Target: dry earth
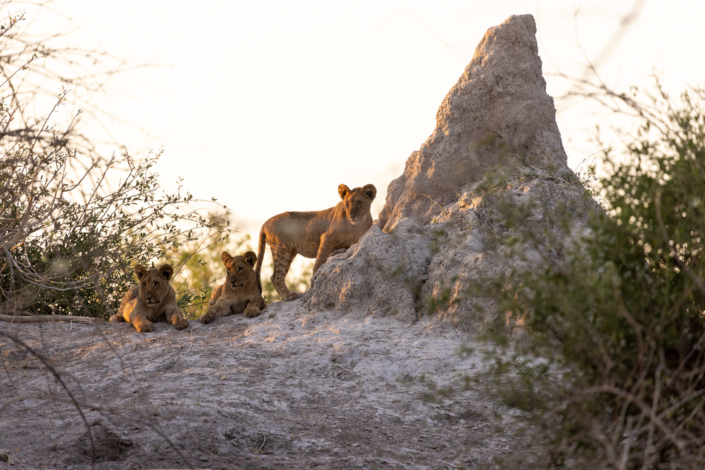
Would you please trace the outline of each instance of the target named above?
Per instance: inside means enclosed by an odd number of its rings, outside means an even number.
[[[521,439],[511,436],[511,412],[475,382],[465,387],[462,376],[472,376],[483,367],[479,344],[468,343],[462,333],[423,320],[410,325],[391,318],[342,319],[327,313],[295,315],[298,302],[273,304],[259,318],[227,317],[205,326],[193,321],[186,330],[177,331],[170,325],[158,322],[154,333],[138,334],[127,324],[12,324],[12,332],[52,360],[77,398],[87,403],[86,418],[91,423],[96,447],[98,469],[149,468],[343,468],[491,468],[521,453]],[[0,414],[0,447],[11,451],[15,465],[0,461],[0,468],[90,468],[91,459],[86,429],[74,406],[54,400],[32,399],[11,404]],[[3,338],[0,345],[4,368],[0,389],[1,405],[15,397],[37,395],[67,398],[51,375],[32,355]],[[165,435],[183,456],[179,455],[159,433]],[[7,333],[11,326],[5,322],[0,328]]]

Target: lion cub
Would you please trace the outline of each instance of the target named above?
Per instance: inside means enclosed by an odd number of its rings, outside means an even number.
[[[287,212],[274,216],[265,222],[260,232],[258,256],[256,271],[258,281],[261,290],[260,274],[266,243],[269,243],[274,260],[274,272],[271,279],[276,290],[283,300],[295,300],[300,294],[289,291],[285,283],[285,277],[295,256],[299,254],[305,257],[316,259],[313,269],[313,275],[335,250],[346,249],[357,242],[371,226],[373,221],[370,211],[371,203],[375,199],[377,191],[374,185],[370,184],[352,190],[342,183],[337,189],[341,200],[336,206],[325,210],[312,212]]]
[[[207,312],[199,319],[204,324],[212,321],[218,316],[243,313],[245,317],[251,318],[259,315],[261,310],[265,308],[265,302],[262,296],[255,272],[253,268],[258,257],[253,251],[248,251],[244,255],[233,257],[227,252],[222,253],[221,258],[227,270],[227,275],[225,283],[217,287],[212,294]]]
[[[166,263],[156,269],[147,269],[141,265],[135,266],[134,271],[140,283],[131,287],[122,299],[117,314],[110,317],[109,321],[114,322],[128,321],[140,333],[153,331],[153,322],[163,319],[172,324],[178,329],[186,328],[189,324],[178,307],[174,289],[169,283],[174,273],[173,267]]]

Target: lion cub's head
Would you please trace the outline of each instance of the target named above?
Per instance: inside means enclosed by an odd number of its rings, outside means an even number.
[[[245,289],[253,285],[257,285],[257,276],[253,268],[257,260],[257,255],[251,251],[247,251],[244,255],[232,257],[229,253],[223,252],[221,256],[223,263],[227,270],[227,275],[225,283],[225,288],[233,290]]]
[[[344,203],[347,217],[353,225],[361,221],[366,214],[370,214],[371,203],[375,199],[377,191],[374,185],[368,184],[360,188],[351,189],[342,183],[338,188],[339,194]]]
[[[135,266],[134,271],[139,280],[139,291],[138,298],[148,307],[153,308],[158,306],[163,303],[170,291],[170,287],[169,283],[173,275],[174,271],[173,267],[168,264],[164,264],[158,268],[147,269],[141,265]]]

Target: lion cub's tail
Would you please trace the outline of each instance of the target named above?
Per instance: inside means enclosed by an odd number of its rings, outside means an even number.
[[[257,282],[260,293],[261,295],[263,291],[261,281],[261,269],[263,262],[263,258],[265,253],[266,243],[266,236],[263,227],[260,232],[259,241],[257,260],[255,271],[257,276]]]

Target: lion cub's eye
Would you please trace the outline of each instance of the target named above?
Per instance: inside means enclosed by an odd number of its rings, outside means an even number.
[[[360,207],[362,205],[361,201],[358,201],[357,203],[357,207]]]
[[[242,267],[238,267],[237,273],[238,272],[240,272],[244,269]]]
[[[154,287],[158,287],[159,285],[159,283],[158,282],[154,282]]]
[[[146,287],[146,282],[143,282],[142,285],[144,287]]]

